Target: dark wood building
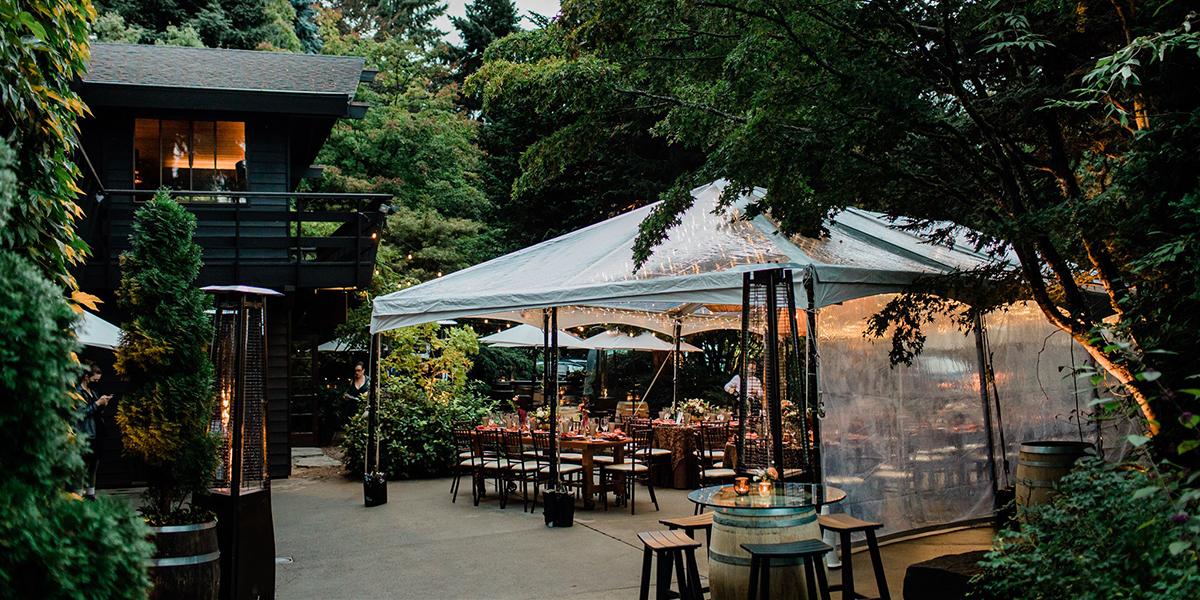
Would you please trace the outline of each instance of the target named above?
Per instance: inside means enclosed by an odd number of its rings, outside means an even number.
[[[343,322],[353,292],[370,285],[388,195],[296,193],[302,180],[321,175],[312,162],[338,119],[363,117],[368,107],[353,101],[358,83],[375,77],[362,58],[216,49],[93,43],[87,74],[76,85],[93,115],[81,121],[81,168],[84,173],[80,234],[92,248],[91,258],[73,272],[81,288],[102,298],[101,317],[118,324],[126,318],[115,300],[120,281],[119,254],[128,249],[133,213],[160,188],[166,188],[199,219],[195,239],[202,246],[204,265],[197,286],[239,284],[269,288],[285,294],[268,305],[268,440],[271,477],[289,476],[291,446],[318,444],[315,347]],[[102,460],[101,485],[113,486],[137,484],[137,467],[120,458],[119,435],[110,430]]]

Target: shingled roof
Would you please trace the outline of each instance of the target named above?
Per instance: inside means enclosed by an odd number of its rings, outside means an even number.
[[[360,57],[332,56],[240,50],[126,44],[92,43],[89,67],[82,79],[84,84],[100,84],[315,94],[339,94],[353,97],[366,61]]]

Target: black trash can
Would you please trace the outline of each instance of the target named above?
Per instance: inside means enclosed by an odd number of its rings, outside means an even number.
[[[572,492],[561,492],[547,489],[543,491],[544,503],[544,516],[546,525],[554,527],[573,527],[574,505],[574,498]]]
[[[381,505],[387,503],[387,490],[386,479],[382,473],[367,474],[364,479],[364,500],[366,508]]]

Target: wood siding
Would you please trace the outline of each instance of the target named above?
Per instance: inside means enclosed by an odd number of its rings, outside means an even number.
[[[288,380],[290,355],[290,329],[291,313],[289,299],[276,297],[268,300],[267,331],[267,433],[269,474],[271,478],[286,478],[290,476],[291,458],[289,432],[289,403],[290,393]]]

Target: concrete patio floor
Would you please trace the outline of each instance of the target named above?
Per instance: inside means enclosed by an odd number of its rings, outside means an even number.
[[[546,528],[541,513],[523,513],[519,497],[502,510],[494,493],[474,507],[467,489],[452,505],[449,479],[389,483],[387,505],[364,508],[361,482],[334,474],[336,469],[297,469],[294,478],[272,482],[277,557],[277,597],[282,600],[400,598],[637,598],[642,553],[638,532],[663,529],[657,519],[693,514],[684,490],[657,490],[660,509],[656,513],[644,486],[638,488],[636,516],[630,516],[628,508],[577,512],[574,528]],[[972,528],[886,544],[881,550],[892,598],[902,599],[903,575],[908,565],[942,555],[988,548],[992,534],[991,528]],[[855,554],[855,588],[869,596],[878,595],[867,553]],[[704,548],[697,554],[702,575],[708,574]],[[840,581],[840,571],[831,571],[831,582]]]

